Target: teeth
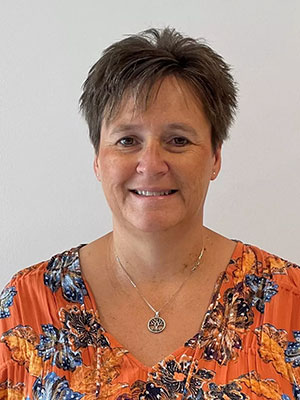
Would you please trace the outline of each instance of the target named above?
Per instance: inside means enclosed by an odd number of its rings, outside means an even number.
[[[156,192],[152,192],[144,190],[140,191],[141,190],[135,190],[136,193],[140,195],[147,196],[159,196],[168,195],[172,193],[172,191],[166,191]]]

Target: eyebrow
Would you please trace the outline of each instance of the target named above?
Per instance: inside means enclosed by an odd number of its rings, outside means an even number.
[[[166,130],[175,130],[182,131],[186,133],[188,133],[195,137],[198,137],[197,131],[191,126],[185,123],[171,123],[166,126]]]
[[[164,131],[175,131],[173,130],[182,131],[188,133],[195,137],[198,137],[197,131],[191,126],[185,123],[169,123],[171,124],[167,124],[164,128]],[[121,124],[117,126],[110,132],[110,135],[113,135],[121,133],[126,133],[143,130],[145,126],[138,124]]]
[[[127,133],[129,132],[141,130],[143,127],[142,125],[136,124],[120,124],[113,128],[109,135],[112,136],[116,134],[123,133]]]

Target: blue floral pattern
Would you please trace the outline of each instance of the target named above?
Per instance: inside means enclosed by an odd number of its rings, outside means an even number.
[[[110,345],[108,340],[103,333],[104,331],[100,323],[99,323],[93,310],[88,311],[83,307],[80,308],[76,306],[71,307],[62,308],[59,313],[60,317],[65,329],[70,332],[70,336],[74,344],[75,349],[84,348],[88,346],[92,346],[109,347]]]
[[[84,298],[88,293],[81,275],[81,271],[79,263],[78,248],[66,251],[53,257],[48,263],[47,270],[44,275],[44,282],[54,293],[61,287],[64,298],[68,301],[83,304]]]
[[[13,299],[14,297],[17,293],[16,288],[12,286],[13,287],[10,287],[4,288],[0,296],[0,317],[1,319],[6,318],[10,316],[10,312],[9,307],[11,307],[13,304]]]
[[[206,382],[212,379],[215,375],[214,371],[198,368],[197,362],[193,362],[192,357],[182,356],[179,361],[173,358],[168,359],[158,364],[154,372],[150,373],[151,379],[160,387],[166,388],[168,393],[168,398],[178,398],[178,396],[182,395],[187,399],[200,399],[204,398],[203,385]],[[187,380],[191,373],[192,377],[188,386],[187,384]]]
[[[266,302],[270,302],[271,298],[278,292],[278,285],[272,281],[264,277],[260,277],[256,275],[252,274],[253,275],[246,275],[245,280],[245,284],[251,289],[252,293],[252,307],[256,307],[259,312],[264,313],[265,305]]]
[[[204,348],[203,358],[207,360],[216,360],[221,365],[226,365],[229,361],[237,358],[238,352],[242,347],[242,340],[238,330],[247,330],[253,323],[253,312],[250,305],[244,298],[239,296],[239,289],[229,289],[224,293],[223,300],[223,304],[219,301],[217,301],[212,311],[206,314],[202,328],[198,338],[199,345]]]
[[[234,382],[233,382],[223,385],[217,385],[214,383],[209,383],[209,390],[206,398],[209,400],[243,400],[248,400],[248,396],[245,394],[241,392],[242,388],[241,386]]]
[[[65,378],[61,378],[53,372],[47,374],[44,380],[44,384],[41,379],[42,378],[38,378],[35,382],[33,386],[33,400],[77,400],[81,399],[84,395],[74,391],[70,389],[69,383]]]
[[[294,342],[289,342],[285,351],[285,358],[286,362],[291,363],[292,363],[293,367],[299,367],[300,365],[300,331],[293,331],[293,334],[296,341]]]
[[[64,329],[58,329],[51,324],[41,325],[45,335],[40,335],[40,344],[37,346],[38,354],[45,361],[52,359],[52,365],[56,365],[60,369],[74,371],[76,367],[81,365],[82,361],[80,352],[73,352],[70,346],[69,340],[68,331]]]
[[[294,399],[296,400],[300,400],[300,386],[296,384],[294,384],[293,387],[293,391]]]
[[[131,387],[131,395],[127,395],[127,394],[119,396],[116,400],[131,400],[135,399],[148,400],[166,400],[171,399],[167,391],[164,387],[157,386],[152,382],[148,382],[137,380]]]

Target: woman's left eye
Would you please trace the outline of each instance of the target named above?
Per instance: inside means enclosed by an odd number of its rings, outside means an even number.
[[[171,139],[171,142],[176,146],[181,147],[179,146],[184,146],[190,143],[190,142],[187,138],[183,137],[175,137]]]

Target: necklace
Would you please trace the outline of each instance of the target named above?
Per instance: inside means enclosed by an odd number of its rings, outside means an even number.
[[[199,255],[195,263],[191,269],[189,275],[184,279],[182,283],[172,296],[169,299],[159,310],[155,310],[155,309],[149,302],[141,293],[139,289],[130,276],[121,262],[119,257],[115,253],[115,257],[118,263],[126,275],[133,287],[135,288],[142,299],[155,314],[152,318],[150,318],[147,325],[148,329],[151,333],[160,333],[164,330],[166,326],[166,322],[160,315],[161,310],[169,304],[182,288],[191,275],[198,267],[202,258],[204,251],[204,246],[203,246]]]

